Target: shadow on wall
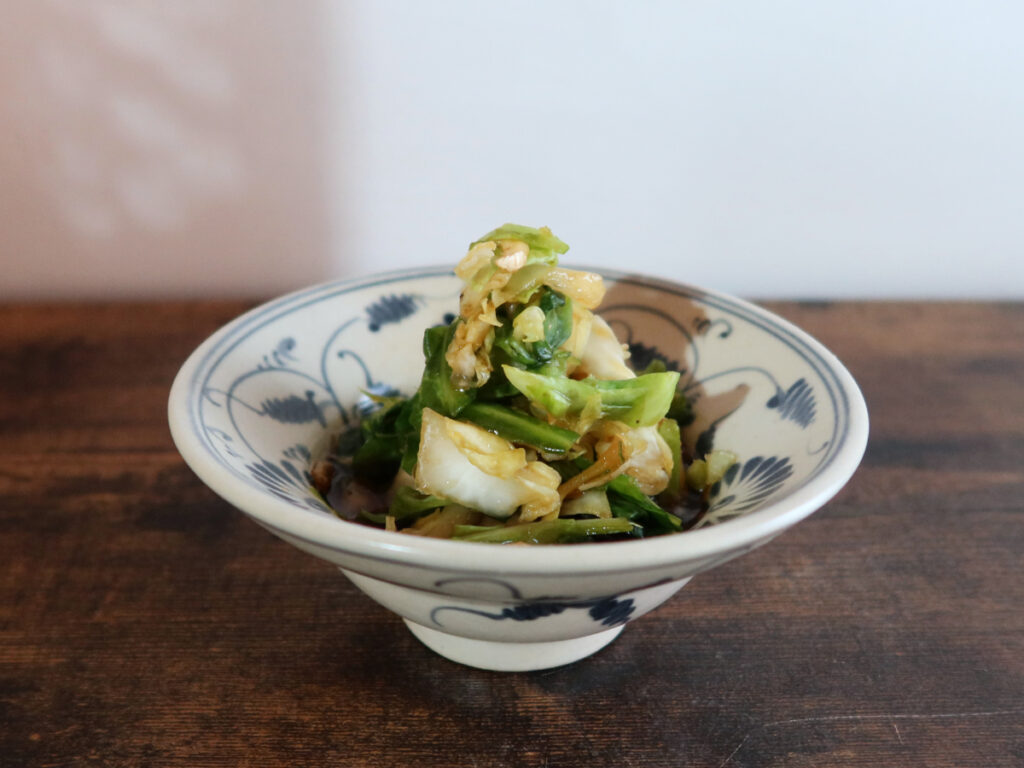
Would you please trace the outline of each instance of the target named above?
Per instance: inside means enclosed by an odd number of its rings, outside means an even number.
[[[326,38],[326,1],[266,4],[232,0],[194,0],[175,2],[44,0],[17,5],[0,31],[0,117],[8,128],[0,153],[2,217],[0,299],[184,296],[193,295],[271,295],[327,277],[331,264],[330,244],[343,224],[329,207],[332,179],[324,161],[328,139],[339,141],[339,131],[332,124],[331,54]]]

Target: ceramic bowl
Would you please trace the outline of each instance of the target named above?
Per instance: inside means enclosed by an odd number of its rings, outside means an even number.
[[[421,374],[423,329],[452,319],[461,284],[447,268],[428,268],[323,284],[269,302],[236,319],[209,338],[184,363],[170,391],[169,418],[173,437],[186,462],[211,489],[280,538],[337,566],[361,591],[402,617],[418,639],[448,659],[489,670],[526,670],[552,667],[583,658],[609,643],[624,627],[670,597],[695,575],[758,547],[821,507],[848,481],[862,457],[868,433],[867,410],[856,383],[838,360],[817,341],[781,318],[742,300],[695,287],[602,270],[609,290],[600,311],[630,350],[636,368],[657,357],[681,373],[680,385],[691,397],[698,417],[684,437],[734,451],[740,459],[715,488],[704,526],[679,534],[620,542],[522,547],[430,539],[380,530],[339,518],[310,487],[309,470],[341,433],[354,427],[371,404],[365,393],[414,392]]]

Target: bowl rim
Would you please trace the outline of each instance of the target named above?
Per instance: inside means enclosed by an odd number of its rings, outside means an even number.
[[[478,543],[409,536],[319,514],[298,513],[290,503],[243,481],[220,463],[196,433],[190,415],[198,370],[209,353],[249,325],[255,317],[325,292],[355,291],[384,282],[452,276],[451,266],[427,266],[379,272],[358,277],[324,281],[263,302],[218,328],[189,355],[175,376],[168,396],[167,413],[172,439],[187,465],[214,492],[276,535],[330,550],[339,555],[446,573],[533,576],[633,573],[699,560],[727,556],[768,539],[813,513],[835,496],[855,472],[866,449],[869,427],[866,403],[856,381],[835,355],[815,338],[786,319],[745,299],[682,282],[605,268],[565,264],[569,267],[596,272],[610,279],[722,302],[745,312],[747,317],[785,332],[817,356],[841,392],[847,427],[829,464],[798,489],[751,512],[708,527],[665,536],[588,545],[556,544],[532,547],[485,546]]]

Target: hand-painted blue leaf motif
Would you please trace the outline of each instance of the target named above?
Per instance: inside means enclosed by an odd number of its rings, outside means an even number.
[[[309,449],[302,445],[296,445],[284,452],[285,457],[278,464],[265,459],[245,465],[250,475],[268,491],[275,496],[297,507],[314,509],[322,511],[329,511],[325,504],[311,493],[312,480],[304,467],[308,465]],[[299,468],[292,460],[302,461]]]
[[[613,598],[605,598],[593,605],[589,611],[590,615],[595,621],[599,621],[605,626],[612,627],[624,624],[628,621],[635,609],[634,601],[630,598],[620,600]]]
[[[256,480],[271,493],[278,497],[297,505],[300,505],[291,493],[295,485],[293,478],[286,472],[270,461],[264,460],[255,463],[247,464],[246,468],[252,476]]]
[[[294,338],[288,337],[281,339],[272,351],[262,356],[261,362],[258,366],[259,369],[284,368],[297,359],[292,353],[297,344]]]
[[[382,298],[365,308],[369,318],[369,330],[376,332],[385,325],[392,323],[397,323],[415,313],[421,301],[420,297],[410,294],[393,294]]]
[[[569,609],[580,609],[587,610],[591,618],[604,626],[613,627],[625,624],[632,616],[635,610],[633,598],[620,599],[612,596],[588,600],[542,599],[530,602],[522,602],[510,607],[505,607],[498,613],[459,606],[438,606],[431,611],[431,619],[438,626],[444,626],[437,616],[447,611],[470,614],[493,620],[533,621],[560,614]],[[509,586],[512,593],[518,595],[518,591]]]
[[[293,338],[287,337],[279,342],[272,353],[272,358],[277,365],[282,366],[287,364],[288,362],[296,360],[296,357],[292,354],[292,350],[296,347],[296,342]]]
[[[207,433],[219,441],[225,454],[233,458],[242,458],[242,454],[235,450],[231,444],[234,442],[234,438],[223,430],[212,427],[207,427]],[[216,403],[214,402],[215,407],[221,407]]]
[[[312,458],[312,454],[307,446],[301,444],[297,444],[283,451],[284,456],[287,458],[306,462],[308,464]]]
[[[718,522],[727,517],[752,509],[777,491],[793,473],[793,466],[788,458],[756,456],[740,464],[734,464],[725,474],[722,480],[713,491],[713,498],[709,512],[703,523]]]
[[[299,424],[315,421],[319,422],[322,426],[326,426],[326,422],[318,404],[315,400],[315,393],[311,390],[306,390],[305,398],[295,395],[291,395],[281,398],[272,398],[265,400],[261,403],[260,413],[282,423]]]
[[[804,378],[800,378],[785,392],[780,391],[768,401],[767,408],[777,408],[781,417],[792,421],[804,428],[808,427],[815,419],[816,411],[815,399],[812,389]]]

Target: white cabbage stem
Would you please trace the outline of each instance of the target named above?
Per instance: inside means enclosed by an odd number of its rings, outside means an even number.
[[[423,411],[419,456],[415,472],[416,487],[424,493],[440,496],[497,518],[506,519],[521,507],[520,519],[524,522],[550,516],[557,517],[561,500],[558,494],[560,476],[555,469],[539,461],[529,461],[523,449],[474,425],[450,419],[426,407]]]

